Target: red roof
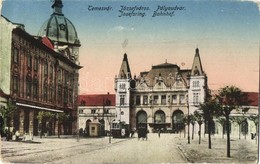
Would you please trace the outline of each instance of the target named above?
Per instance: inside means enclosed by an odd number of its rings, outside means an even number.
[[[48,37],[43,37],[42,39],[42,43],[48,47],[53,50],[54,48],[53,44],[52,43]]]
[[[249,106],[258,106],[258,99],[259,93],[255,92],[245,92],[245,93],[248,97],[249,102]]]
[[[79,95],[78,102],[79,106],[104,106],[102,105],[109,106],[115,106],[115,94],[96,94],[94,95]]]

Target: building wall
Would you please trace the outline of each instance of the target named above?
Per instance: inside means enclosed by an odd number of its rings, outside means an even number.
[[[130,79],[128,78],[124,79],[116,79],[116,83],[115,84],[117,89],[116,92],[116,111],[117,115],[116,120],[119,121],[124,122],[127,124],[131,123],[130,122]]]
[[[205,102],[206,94],[205,96],[206,92],[205,89],[207,89],[207,86],[205,74],[204,76],[191,76],[190,79],[189,89],[188,94],[188,98],[190,113],[192,113],[196,110],[198,109],[199,104],[203,103]]]
[[[79,67],[74,64],[64,57],[42,44],[40,40],[36,39],[24,31],[16,28],[11,33],[11,42],[9,42],[10,51],[5,50],[4,53],[8,53],[7,57],[10,61],[8,66],[4,70],[8,68],[10,74],[6,74],[4,82],[10,82],[6,87],[5,83],[1,83],[1,89],[8,90],[9,95],[13,103],[15,103],[20,112],[19,123],[12,123],[16,126],[16,130],[19,130],[20,134],[29,133],[37,134],[39,124],[35,123],[37,119],[37,113],[41,111],[49,111],[55,115],[59,112],[64,112],[71,116],[71,122],[64,126],[63,130],[66,134],[70,134],[76,131],[77,127],[76,119],[77,117],[77,102],[76,100],[78,92],[78,71]],[[56,133],[57,129],[55,117],[50,121],[45,122],[49,129],[51,135]],[[13,122],[16,122],[15,118]]]
[[[94,122],[99,122],[102,120],[104,120],[105,126],[104,124],[104,129],[108,131],[110,130],[110,123],[114,120],[116,119],[116,115],[115,106],[80,106],[78,107],[79,113],[79,129],[87,130],[86,129],[86,127],[87,121]]]
[[[10,94],[10,76],[11,64],[10,66],[11,60],[11,55],[10,57],[11,51],[12,34],[12,30],[17,26],[15,25],[6,19],[4,17],[0,16],[0,76],[0,87],[3,91],[6,94]],[[5,106],[5,102],[4,104],[3,101],[7,101],[2,97],[0,97],[0,105],[1,105]]]

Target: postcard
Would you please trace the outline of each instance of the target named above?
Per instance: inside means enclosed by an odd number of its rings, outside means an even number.
[[[0,107],[1,159],[3,163],[152,163],[257,163],[259,156],[258,125],[259,97],[259,17],[260,1],[254,0],[97,0],[1,0],[0,67]]]

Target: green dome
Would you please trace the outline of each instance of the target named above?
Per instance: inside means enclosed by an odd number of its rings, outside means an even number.
[[[53,3],[52,8],[54,8],[54,12],[53,13],[47,21],[43,24],[38,33],[38,37],[39,36],[43,37],[46,36],[51,40],[54,42],[57,42],[63,44],[72,44],[76,46],[80,46],[80,42],[77,35],[77,32],[74,26],[71,21],[64,16],[64,14],[62,14],[62,8],[63,6],[61,0],[56,0],[54,4]]]

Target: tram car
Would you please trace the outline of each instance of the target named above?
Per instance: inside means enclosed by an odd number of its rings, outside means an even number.
[[[115,138],[125,138],[129,137],[130,134],[129,125],[124,123],[125,122],[114,122],[113,121],[111,130],[112,132],[112,137]]]

